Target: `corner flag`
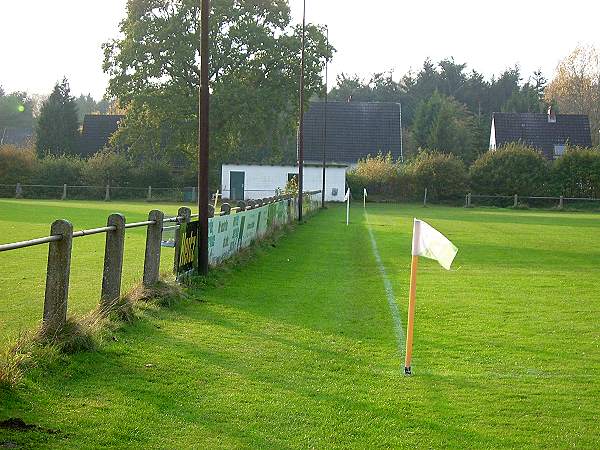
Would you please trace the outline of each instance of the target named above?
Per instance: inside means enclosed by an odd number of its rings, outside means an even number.
[[[366,188],[363,188],[363,206],[366,207],[366,204],[367,192]]]
[[[413,226],[412,256],[408,315],[405,366],[404,371],[406,375],[411,375],[411,365],[413,341],[414,319],[418,262],[419,255],[420,256],[435,260],[443,267],[449,271],[453,261],[458,251],[457,247],[442,234],[425,222],[415,218]]]
[[[349,223],[349,213],[350,201],[351,193],[350,188],[348,188],[345,195],[344,200],[347,204],[346,213],[347,211],[346,224],[348,227]]]

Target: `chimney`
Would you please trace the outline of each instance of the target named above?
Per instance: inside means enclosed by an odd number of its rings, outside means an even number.
[[[548,119],[548,123],[556,123],[556,114],[552,105],[551,104],[548,108],[548,113],[547,111]]]

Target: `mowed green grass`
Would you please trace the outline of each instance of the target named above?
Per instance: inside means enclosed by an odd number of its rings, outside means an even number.
[[[402,376],[403,349],[398,349],[381,276],[375,261],[362,208],[353,207],[350,227],[345,227],[345,209],[336,207],[321,213],[248,262],[216,277],[215,286],[191,292],[190,298],[169,310],[163,310],[119,332],[97,352],[77,354],[47,371],[32,371],[18,390],[0,393],[0,418],[19,417],[60,434],[4,432],[6,441],[44,448],[339,448],[599,448],[600,395],[600,291],[598,283],[600,215],[482,209],[423,208],[403,205],[369,205],[369,221],[405,323],[409,272],[411,219],[417,215],[446,234],[460,249],[453,272],[446,272],[433,261],[422,260],[419,279],[412,378]]]
[[[0,244],[47,236],[50,234],[50,224],[57,219],[67,219],[74,225],[74,231],[105,226],[109,214],[116,212],[124,214],[128,222],[145,221],[151,209],[159,209],[171,216],[177,215],[178,206],[174,204],[130,203],[83,201],[57,201],[7,200],[1,199],[0,204]],[[0,347],[14,339],[23,331],[31,328],[42,319],[48,245],[41,245],[0,253]],[[75,238],[73,246],[69,312],[81,314],[91,310],[97,305],[101,290],[105,234]],[[123,279],[124,290],[142,279],[146,228],[129,229],[126,233]],[[173,266],[173,249],[162,248],[162,269],[168,271]]]

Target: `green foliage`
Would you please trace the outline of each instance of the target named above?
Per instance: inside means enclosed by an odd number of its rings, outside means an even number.
[[[76,153],[79,140],[77,109],[75,100],[70,93],[70,88],[66,78],[56,84],[52,93],[48,99],[42,106],[37,124],[36,133],[37,137],[36,142],[37,153],[42,157],[49,154],[51,155],[72,154]]]
[[[215,178],[222,161],[254,160],[271,164],[294,160],[293,136],[297,120],[300,36],[300,28],[291,26],[291,16],[287,1],[265,2],[250,2],[242,0],[215,0],[211,2],[212,18],[210,34],[211,56],[210,86],[212,91],[211,110],[211,166]],[[110,77],[109,94],[118,98],[127,115],[113,141],[118,144],[126,144],[132,153],[152,156],[157,154],[186,155],[193,162],[197,156],[197,138],[199,75],[198,63],[199,47],[199,3],[194,0],[158,0],[153,2],[129,2],[126,18],[120,27],[124,38],[104,44],[105,57],[104,69]],[[311,25],[307,27],[306,78],[307,99],[323,90],[321,75],[325,59],[331,56],[333,48],[327,47],[323,28]],[[265,155],[264,148],[273,149]]]
[[[463,196],[468,186],[468,175],[463,162],[455,155],[423,150],[407,166],[406,171],[411,177],[417,195],[421,195],[426,187],[428,191],[428,198],[434,201],[439,200],[452,200]]]
[[[43,184],[57,186],[64,184],[73,185],[79,185],[82,181],[82,173],[86,163],[80,157],[72,155],[61,155],[57,156],[49,155],[39,160],[38,169],[36,175],[36,179],[39,184]]]
[[[171,171],[171,168],[168,162],[163,160],[145,160],[134,165],[131,172],[132,177],[131,184],[137,186],[150,186],[160,188],[168,188],[172,187],[177,183]],[[196,186],[197,180],[193,180],[192,185]]]
[[[541,153],[536,150],[519,143],[512,143],[496,150],[487,152],[477,159],[470,168],[471,181],[474,192],[481,194],[498,195],[512,195],[517,194],[531,196],[544,194],[548,190],[549,176],[549,164]]]
[[[2,129],[6,127],[17,128],[22,128],[29,129],[33,128],[33,103],[26,93],[22,92],[16,92],[8,95],[0,95],[0,136],[1,138]]]
[[[0,147],[0,184],[6,184],[27,183],[31,181],[37,170],[38,163],[34,149],[30,148],[22,149],[12,145],[4,145]]]
[[[555,186],[559,189],[561,194],[567,197],[590,198],[600,198],[600,151],[596,149],[568,148],[564,154],[554,162],[552,173],[552,178]]]
[[[475,159],[478,151],[473,145],[474,127],[473,119],[465,107],[452,98],[444,96],[436,91],[428,100],[424,101],[418,106],[413,126],[413,132],[418,147],[436,149],[442,152],[455,154],[468,164]]]
[[[374,156],[369,155],[366,159],[360,160],[355,168],[348,172],[347,177],[347,181],[350,187],[351,191],[358,195],[365,187],[370,195],[390,197],[397,192],[397,188],[400,169],[400,165],[394,161],[390,153],[383,155],[381,152]]]
[[[88,159],[83,171],[83,178],[86,184],[93,186],[103,186],[107,185],[124,187],[130,185],[132,181],[133,164],[124,155],[109,149],[99,152]]]

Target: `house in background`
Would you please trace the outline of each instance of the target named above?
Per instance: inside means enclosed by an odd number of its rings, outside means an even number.
[[[22,147],[26,146],[34,141],[34,133],[33,129],[27,128],[0,127],[0,145],[14,145],[18,147]]]
[[[401,105],[397,103],[357,102],[312,102],[309,109],[305,115],[305,130],[304,135],[305,159],[306,163],[322,163],[323,157],[323,148],[325,143],[326,162],[339,163],[353,166],[369,155],[375,156],[380,152],[384,154],[390,153],[395,160],[403,158]],[[325,134],[325,125],[327,130]]]
[[[79,150],[79,154],[84,157],[89,157],[107,147],[112,136],[117,131],[120,121],[125,117],[122,115],[85,115],[83,124]]]
[[[221,190],[223,197],[232,200],[259,199],[274,196],[277,190],[283,190],[289,181],[298,176],[298,166],[241,165],[222,165],[222,183]],[[346,165],[327,165],[326,170],[326,180],[325,201],[330,202],[343,201],[346,183]],[[322,189],[322,166],[306,164],[304,168],[304,191],[317,191]]]
[[[552,160],[561,156],[564,152],[567,145],[583,147],[592,147],[589,118],[585,115],[555,114],[552,108],[549,108],[548,113],[494,113],[492,117],[490,144],[490,150],[495,150],[509,143],[520,142],[541,151],[547,159]]]
[[[304,191],[322,190],[322,174],[323,154],[325,150],[326,174],[325,200],[329,202],[343,201],[346,185],[346,171],[368,156],[381,152],[385,154],[390,153],[394,159],[403,159],[402,141],[401,105],[395,103],[330,102],[326,104],[322,102],[311,102],[310,107],[305,114],[304,133]],[[224,197],[234,200],[263,198],[273,196],[276,190],[284,188],[289,180],[298,175],[298,166],[274,166],[245,164],[235,161],[239,164],[226,164],[222,166],[221,189]]]

